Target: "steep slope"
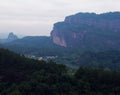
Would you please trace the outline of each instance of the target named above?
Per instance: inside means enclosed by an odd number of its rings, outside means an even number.
[[[66,67],[64,65],[60,65],[56,64],[53,62],[47,62],[34,60],[25,58],[26,57],[22,56],[19,55],[4,49],[1,49],[0,47],[0,95],[31,95],[29,94],[36,95],[56,95],[51,93],[56,90],[51,91],[50,89],[47,89],[52,87],[49,85],[48,84],[49,81],[46,80],[51,80],[52,76],[56,76],[58,79],[62,78],[64,72],[65,74],[66,70]],[[52,83],[52,81],[50,81],[53,85],[56,83]],[[36,86],[40,85],[39,86],[39,87]],[[33,86],[34,84],[34,88]],[[45,82],[42,82],[43,81]]]
[[[54,27],[51,33],[51,37],[54,43],[61,46],[68,47],[77,47],[89,50],[90,49],[97,49],[95,50],[113,48],[115,49],[119,47],[120,47],[120,12],[111,12],[109,13],[100,14],[90,13],[80,13],[66,17],[64,21],[63,22],[59,22],[54,24]]]

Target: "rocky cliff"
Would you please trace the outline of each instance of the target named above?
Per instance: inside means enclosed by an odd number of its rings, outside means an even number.
[[[68,16],[67,16],[63,22],[61,22],[55,23],[53,29],[51,33],[51,37],[54,43],[61,46],[68,47],[76,47],[83,48],[100,49],[116,47],[120,47],[120,12],[112,12],[108,13],[101,14],[89,13],[79,13],[74,15]]]

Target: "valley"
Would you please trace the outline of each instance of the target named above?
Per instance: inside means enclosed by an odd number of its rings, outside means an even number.
[[[51,32],[51,36],[26,36],[22,38],[18,38],[14,33],[10,33],[6,39],[1,39],[0,42],[0,95],[119,95],[120,93],[120,26],[120,12],[112,12],[108,13],[101,14],[89,13],[80,13],[66,17],[64,21],[62,22],[55,23],[52,31]]]
[[[28,55],[30,57],[36,57],[33,59],[37,59],[52,60],[58,63],[66,64],[69,66],[73,66],[78,67],[76,66],[81,66],[81,64],[85,64],[84,61],[89,60],[85,57],[87,56],[91,58],[92,59],[91,61],[95,59],[94,57],[92,58],[93,55],[100,56],[98,55],[105,52],[109,53],[110,52],[112,56],[112,51],[120,51],[120,27],[119,29],[120,23],[120,13],[118,12],[111,12],[107,13],[100,14],[90,13],[78,13],[74,15],[68,16],[67,16],[63,22],[59,22],[54,24],[53,30],[51,32],[51,36],[27,36],[19,39],[15,34],[11,33],[9,34],[7,39],[5,40],[8,42],[1,43],[1,47],[3,47],[22,55]],[[95,65],[100,62],[96,62],[95,60],[95,64],[90,63],[92,64],[90,65]],[[80,59],[81,60],[80,58],[84,59],[81,63]],[[86,53],[87,51],[89,52],[90,51],[92,53]],[[47,57],[51,57],[52,58],[47,58]],[[85,56],[81,56],[83,55],[87,55]],[[114,55],[114,57],[116,56],[118,55]],[[107,58],[107,53],[106,56]]]

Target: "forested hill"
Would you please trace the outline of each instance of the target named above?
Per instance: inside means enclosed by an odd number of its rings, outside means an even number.
[[[119,95],[120,93],[120,71],[113,71],[105,69],[84,68],[80,68],[74,73],[69,72],[69,70],[63,65],[58,65],[51,61],[49,62],[39,61],[28,59],[24,57],[4,49],[0,49],[0,95]]]
[[[3,46],[5,48],[7,48],[15,52],[22,54],[34,55],[38,56],[36,55],[42,56],[59,55],[60,53],[58,50],[60,47],[54,44],[50,38],[51,37],[43,36],[27,36],[25,37],[24,37],[20,39],[13,41],[9,43],[4,43]]]

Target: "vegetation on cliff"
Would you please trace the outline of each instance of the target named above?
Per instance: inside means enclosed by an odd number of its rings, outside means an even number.
[[[120,45],[119,43],[120,41],[120,22],[120,12],[112,12],[108,13],[99,14],[91,13],[79,13],[74,15],[68,16],[67,16],[63,22],[59,22],[54,24],[54,27],[51,33],[51,37],[54,43],[61,46],[68,47],[73,47],[71,48],[77,47],[84,50],[95,50],[93,51],[100,50],[117,49],[119,49]],[[56,40],[57,37],[57,42]]]

